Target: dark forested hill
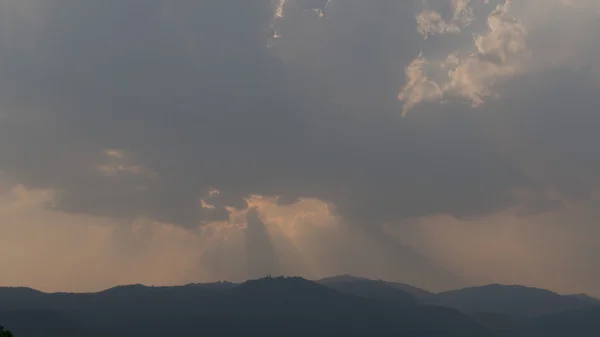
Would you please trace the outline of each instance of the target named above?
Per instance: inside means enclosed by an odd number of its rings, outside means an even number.
[[[534,316],[557,313],[600,305],[600,300],[583,294],[571,295],[561,295],[547,290],[522,286],[511,286],[496,284],[477,287],[472,287],[438,293],[433,293],[407,284],[374,280],[345,275],[322,279],[317,282],[342,292],[377,299],[387,299],[402,303],[412,303],[414,298],[418,304],[427,305],[437,305],[459,309],[466,313],[482,313],[523,316]]]
[[[392,285],[390,283],[383,281],[377,281],[361,278],[345,275],[323,279],[318,281],[319,283],[336,290],[342,293],[355,295],[375,299],[391,301],[408,306],[415,306],[417,302],[416,298],[410,293]]]
[[[574,310],[565,312],[534,317],[526,317],[510,315],[481,313],[473,314],[472,317],[478,322],[500,337],[591,337],[600,336],[600,306]]]
[[[585,300],[577,296],[563,296],[539,289],[521,287],[491,286],[465,289],[453,292],[434,294],[412,287],[410,293],[393,283],[343,276],[314,282],[299,278],[267,278],[248,281],[241,284],[226,283],[194,284],[174,287],[120,286],[96,293],[79,294],[61,293],[45,293],[25,288],[0,288],[0,323],[14,332],[16,337],[94,337],[99,336],[132,337],[162,334],[173,336],[236,336],[254,333],[264,336],[339,336],[490,337],[494,336],[509,337],[588,337],[600,332],[600,309],[591,307],[593,300]],[[449,306],[418,304],[429,301]]]
[[[343,293],[317,283],[298,278],[268,278],[246,282],[240,285],[218,286],[147,287],[139,285],[120,287],[93,294],[47,294],[21,288],[5,288],[0,291],[0,321],[18,337],[40,336],[39,331],[43,331],[44,337],[63,336],[95,336],[102,335],[135,337],[163,333],[172,336],[237,336],[253,332],[265,336],[365,336],[406,336],[449,337],[453,336],[478,337],[493,336],[487,330],[467,316],[454,309],[439,307],[408,306],[391,301],[375,299]]]
[[[485,286],[468,288],[436,294],[435,299],[435,304],[456,308],[466,313],[477,312],[482,312],[526,316],[535,316],[562,312],[589,307],[594,304],[576,297],[560,295],[550,291],[542,289],[520,286],[510,286],[495,284]]]

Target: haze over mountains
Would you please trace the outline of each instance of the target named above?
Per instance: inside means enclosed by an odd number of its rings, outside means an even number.
[[[224,282],[167,287],[151,287],[140,285],[119,286],[96,293],[45,293],[27,288],[0,288],[0,323],[13,331],[17,337],[54,336],[81,337],[94,336],[145,336],[149,334],[167,334],[171,336],[195,336],[202,334],[213,336],[232,336],[250,333],[259,333],[263,336],[363,336],[367,334],[375,336],[406,336],[441,337],[456,336],[491,337],[495,336],[518,337],[579,337],[596,336],[600,330],[600,301],[581,295],[560,295],[546,290],[517,286],[492,285],[438,293],[434,293],[404,284],[366,279],[345,275],[314,281],[296,277],[270,277],[247,281],[241,284]]]

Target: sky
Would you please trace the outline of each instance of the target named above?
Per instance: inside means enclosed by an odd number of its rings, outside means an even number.
[[[82,2],[77,0],[5,0],[0,3],[0,265],[0,285],[27,286],[46,291],[96,291],[120,284],[168,285],[221,280],[239,281],[271,274],[298,275],[311,279],[346,274],[404,282],[435,291],[492,283],[517,284],[546,288],[563,293],[586,293],[600,297],[600,226],[600,145],[598,92],[600,85],[600,2],[593,0],[180,0],[111,0]]]

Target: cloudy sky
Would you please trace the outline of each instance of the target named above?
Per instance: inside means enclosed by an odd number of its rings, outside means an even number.
[[[345,273],[404,282],[435,290],[490,283],[525,284],[567,293],[578,292],[600,295],[600,149],[600,101],[600,2],[593,0],[179,0],[82,1],[76,0],[4,0],[0,2],[0,271],[0,285],[25,285],[48,291],[90,291],[125,283],[170,284],[224,280],[238,281],[271,273],[316,278]]]

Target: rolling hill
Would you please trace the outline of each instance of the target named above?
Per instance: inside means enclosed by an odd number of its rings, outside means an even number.
[[[376,299],[340,292],[318,283],[299,278],[266,278],[247,282],[233,286],[210,286],[192,285],[177,287],[147,287],[139,285],[116,287],[103,292],[87,294],[48,294],[20,288],[5,288],[0,291],[0,319],[7,321],[2,323],[19,337],[40,336],[31,327],[44,327],[44,337],[63,336],[83,337],[103,335],[136,337],[152,334],[167,334],[171,336],[237,336],[241,334],[258,333],[262,336],[330,336],[334,335],[353,336],[395,336],[402,335],[420,337],[450,336],[481,337],[493,336],[490,332],[466,315],[454,309],[434,306],[410,306],[390,300]]]
[[[456,308],[466,313],[477,312],[482,312],[523,316],[537,316],[547,314],[557,313],[584,308],[591,306],[593,303],[576,297],[561,295],[547,290],[521,286],[511,286],[494,284],[485,286],[468,288],[435,294],[435,304]]]
[[[182,337],[204,335],[228,337],[254,333],[264,336],[368,336],[460,337],[580,337],[597,336],[600,331],[600,306],[595,306],[598,300],[582,295],[560,295],[546,290],[519,286],[493,285],[463,289],[435,294],[406,284],[366,279],[345,275],[320,280],[315,282],[296,277],[263,278],[238,284],[225,282],[168,287],[151,287],[140,285],[119,286],[96,293],[45,293],[26,288],[0,288],[0,323],[13,331],[17,337],[98,337],[102,336],[133,337],[160,334]]]

